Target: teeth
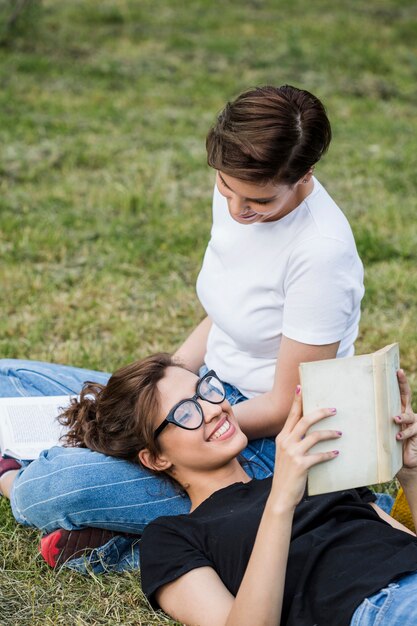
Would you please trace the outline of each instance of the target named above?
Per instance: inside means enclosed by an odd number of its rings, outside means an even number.
[[[231,425],[229,421],[227,419],[222,426],[217,430],[215,432],[210,438],[210,441],[218,438],[228,431]]]

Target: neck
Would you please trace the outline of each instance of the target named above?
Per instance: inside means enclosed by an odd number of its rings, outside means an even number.
[[[281,219],[290,213],[300,205],[314,189],[314,182],[312,177],[307,184],[298,184],[295,189],[293,194],[285,207],[278,217],[267,219],[266,218],[265,222],[272,221],[277,221]]]
[[[178,480],[184,487],[191,501],[191,512],[200,505],[200,504],[218,490],[224,488],[237,482],[248,482],[251,480],[236,458],[232,462],[223,467],[205,471],[194,472],[186,478]]]

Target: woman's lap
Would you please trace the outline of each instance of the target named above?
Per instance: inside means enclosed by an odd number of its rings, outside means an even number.
[[[35,526],[47,534],[57,528],[75,529],[87,526],[91,526],[126,532],[141,533],[144,527],[150,520],[162,515],[185,513],[190,509],[188,499],[183,496],[169,483],[144,470],[138,465],[85,449],[54,447],[43,452],[37,460],[31,463],[22,471],[15,481],[11,499],[12,510],[17,521],[25,525]]]

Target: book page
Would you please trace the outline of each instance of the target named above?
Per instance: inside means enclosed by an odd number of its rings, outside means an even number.
[[[37,457],[41,451],[54,445],[60,445],[60,438],[67,429],[58,423],[57,417],[70,402],[70,396],[52,396],[46,397],[0,398],[0,440],[2,453],[17,458],[29,460]]]
[[[304,414],[308,414],[318,408],[337,408],[337,414],[324,419],[310,430],[340,430],[343,434],[341,438],[318,443],[310,452],[339,449],[339,456],[327,462],[317,465],[309,470],[308,491],[310,495],[335,491],[376,483],[378,479],[377,460],[377,447],[375,415],[375,401],[372,359],[370,355],[359,356],[301,364],[300,368]]]

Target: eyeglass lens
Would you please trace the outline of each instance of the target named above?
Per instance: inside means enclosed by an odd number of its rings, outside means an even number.
[[[206,376],[200,383],[198,388],[198,392],[201,397],[206,400],[214,403],[221,402],[225,397],[225,390],[223,385],[219,379],[213,376]]]
[[[202,410],[197,401],[189,400],[181,403],[176,409],[173,416],[176,422],[186,428],[192,429],[197,428],[201,425],[202,419]],[[225,397],[225,390],[220,380],[213,376],[209,376],[202,379],[197,390],[199,396],[203,399],[213,403],[219,403],[223,401]]]
[[[201,425],[202,421],[202,412],[200,407],[195,401],[189,400],[181,403],[175,410],[173,417],[176,422],[182,426],[189,429],[197,428]]]

